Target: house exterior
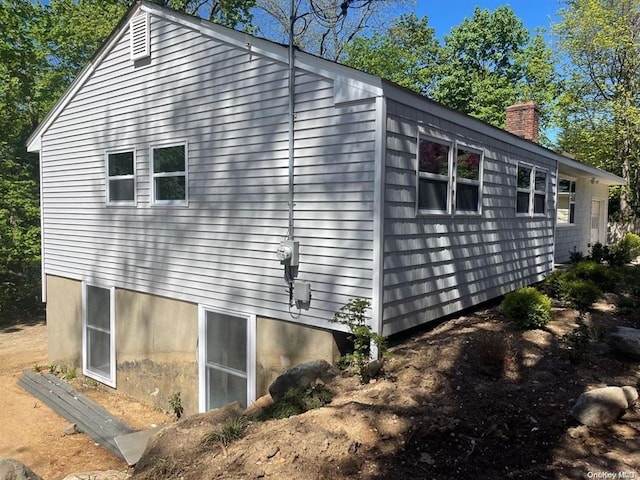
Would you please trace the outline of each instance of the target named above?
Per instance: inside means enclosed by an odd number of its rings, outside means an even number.
[[[582,251],[589,241],[593,202],[599,198],[596,235],[604,235],[607,185],[620,183],[620,178],[581,164],[527,140],[444,107],[379,78],[296,51],[293,81],[290,85],[287,48],[143,1],[134,6],[28,141],[28,149],[41,155],[43,295],[47,303],[49,361],[82,365],[85,375],[165,409],[170,396],[179,391],[186,412],[202,411],[236,400],[245,405],[264,393],[277,374],[298,362],[317,358],[336,359],[345,336],[340,326],[329,322],[337,310],[355,296],[371,300],[370,322],[373,330],[387,336],[436,319],[543,279],[574,245]],[[566,222],[555,222],[561,210]]]

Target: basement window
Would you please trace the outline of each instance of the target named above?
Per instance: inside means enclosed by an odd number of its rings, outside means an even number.
[[[134,61],[146,58],[150,56],[150,48],[149,15],[146,13],[141,13],[130,20],[129,28],[130,30],[130,57],[132,61]]]

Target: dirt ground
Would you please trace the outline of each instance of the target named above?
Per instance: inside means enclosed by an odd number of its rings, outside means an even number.
[[[606,329],[618,324],[640,328],[640,314],[637,308],[624,316],[615,310],[616,295],[610,294],[586,318],[592,337],[582,362],[573,364],[560,338],[575,328],[577,313],[557,303],[554,309],[555,320],[544,330],[518,331],[492,305],[394,340],[384,377],[364,386],[346,371],[329,384],[335,398],[327,406],[285,419],[249,423],[244,437],[228,445],[202,443],[205,435],[219,428],[230,412],[217,410],[171,423],[152,437],[147,451],[133,472],[134,479],[332,479],[543,479],[640,478],[640,410],[632,407],[614,427],[593,430],[579,425],[568,414],[580,393],[602,385],[640,385],[639,365],[615,354],[601,340]],[[47,479],[58,479],[73,471],[126,468],[121,462],[83,435],[60,436],[67,422],[15,385],[22,369],[45,363],[45,327],[42,323],[0,329],[0,387],[4,393],[4,407],[0,412],[0,454],[21,460]],[[90,387],[84,392],[137,429],[169,421],[167,416],[101,388]]]
[[[63,436],[64,430],[70,423],[16,384],[24,369],[47,365],[46,346],[46,327],[43,320],[7,326],[0,325],[0,391],[2,395],[2,407],[0,411],[0,458],[13,458],[24,463],[46,480],[59,480],[72,473],[95,470],[128,470],[126,464],[91,440],[88,436],[81,434]],[[172,421],[171,417],[150,407],[113,392],[106,387],[83,385],[81,379],[76,379],[74,386],[96,401],[133,428],[144,429],[153,424],[161,425]]]
[[[579,395],[590,388],[608,385],[638,385],[640,377],[639,365],[614,355],[600,339],[606,328],[616,325],[639,326],[637,316],[621,317],[613,307],[614,295],[609,295],[587,318],[593,337],[582,363],[572,363],[560,338],[575,327],[577,312],[556,305],[554,321],[544,330],[518,331],[492,307],[447,321],[428,331],[416,332],[397,340],[383,379],[361,386],[353,376],[342,375],[329,385],[336,397],[327,406],[285,419],[250,423],[244,437],[226,446],[202,443],[204,435],[221,428],[221,420],[230,413],[217,411],[181,420],[156,434],[135,470],[134,479],[332,479],[541,479],[640,478],[640,416],[637,408],[630,409],[614,427],[593,430],[573,422],[568,413]]]

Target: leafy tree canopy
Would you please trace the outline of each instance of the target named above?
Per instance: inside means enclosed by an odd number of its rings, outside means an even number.
[[[640,213],[640,108],[640,0],[570,0],[560,12],[561,20],[554,30],[560,50],[568,60],[564,66],[564,79],[566,87],[561,98],[559,116],[562,132],[559,141],[563,149],[575,153],[580,159],[618,174],[627,180],[628,186],[620,190],[620,211],[623,217],[636,216]]]

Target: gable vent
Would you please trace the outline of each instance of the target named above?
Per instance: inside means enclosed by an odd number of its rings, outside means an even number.
[[[136,60],[148,57],[150,55],[149,38],[149,16],[147,13],[143,13],[132,18],[130,22],[130,48],[131,60]]]

